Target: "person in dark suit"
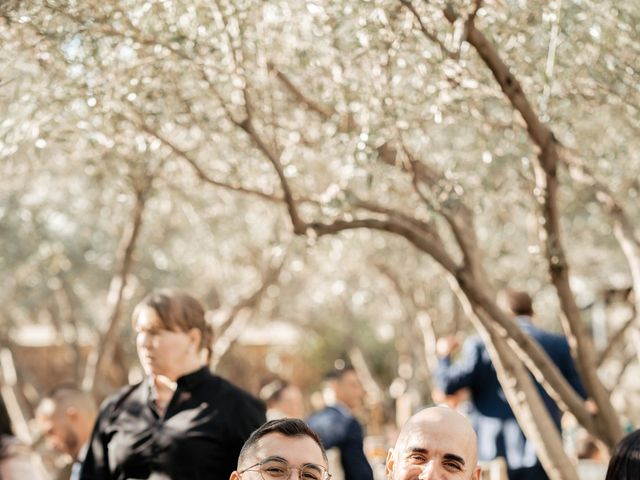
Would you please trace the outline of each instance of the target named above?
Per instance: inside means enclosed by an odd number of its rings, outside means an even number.
[[[326,378],[329,391],[335,398],[322,410],[315,413],[309,418],[307,423],[318,434],[327,450],[337,447],[340,453],[340,460],[345,480],[373,480],[373,474],[372,469],[363,451],[363,430],[357,419],[353,416],[352,412],[361,406],[364,395],[364,390],[354,369],[350,367],[333,370]]]
[[[506,458],[509,480],[543,480],[548,478],[536,456],[534,446],[524,435],[506,398],[485,345],[479,337],[473,336],[465,342],[459,361],[453,363],[451,357],[457,346],[456,342],[451,336],[438,340],[437,349],[439,362],[435,377],[438,387],[448,396],[462,389],[469,389],[471,396],[473,422],[478,436],[479,456],[480,461],[489,461],[499,457]],[[565,337],[544,331],[534,326],[531,320],[534,313],[531,298],[526,292],[508,290],[505,295],[509,308],[513,313],[520,328],[539,343],[575,390],[585,399],[586,395],[572,358],[569,346]],[[538,388],[545,404],[558,429],[560,429],[561,412],[559,408],[538,383]]]

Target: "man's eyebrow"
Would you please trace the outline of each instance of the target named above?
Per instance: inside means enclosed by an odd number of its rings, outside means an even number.
[[[265,458],[261,461],[261,463],[264,462],[277,460],[278,461],[285,462],[289,463],[288,462],[285,458],[279,456],[273,455],[274,456],[269,456]]]
[[[414,446],[412,447],[407,447],[405,450],[405,452],[410,453],[417,453],[428,454],[429,452],[429,450],[421,447]]]
[[[463,466],[466,464],[464,458],[454,454],[450,453],[443,454],[443,459],[450,461],[454,461],[459,463]],[[405,449],[405,453],[417,453],[428,454],[430,450],[420,447],[409,447]]]
[[[465,460],[461,457],[457,455],[449,453],[443,455],[444,460],[454,461],[460,463],[463,467],[465,464]]]

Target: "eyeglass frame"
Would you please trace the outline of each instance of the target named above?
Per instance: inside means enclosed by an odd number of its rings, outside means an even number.
[[[322,480],[330,480],[332,477],[327,468],[321,465],[313,463],[306,463],[300,466],[293,466],[287,461],[279,457],[276,458],[272,457],[267,457],[267,458],[247,468],[237,472],[239,476],[248,471],[257,471],[260,475],[263,480],[271,480],[264,478],[263,473],[261,469],[255,470],[255,468],[263,465],[266,463],[275,461],[286,464],[289,468],[290,473],[285,480],[289,480],[291,476],[293,468],[296,468],[298,471],[298,480],[305,480],[301,478],[302,470],[305,467],[309,466],[318,467],[323,474],[322,476]]]

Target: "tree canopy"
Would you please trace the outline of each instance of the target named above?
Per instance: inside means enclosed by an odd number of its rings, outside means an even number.
[[[629,362],[637,367],[638,298],[630,298],[626,317],[607,317],[606,337],[623,345],[600,363],[600,377],[623,380],[598,387],[598,356],[586,331],[592,320],[587,307],[603,302],[603,292],[640,285],[640,245],[638,233],[640,82],[638,72],[640,9],[634,2],[576,0],[436,1],[382,0],[355,1],[128,1],[116,2],[36,0],[4,3],[0,23],[0,154],[2,174],[0,209],[3,326],[42,322],[82,324],[103,334],[122,335],[131,303],[154,286],[176,285],[200,296],[211,308],[249,301],[253,322],[280,317],[317,333],[310,344],[324,337],[345,343],[332,354],[362,346],[386,382],[409,360],[420,380],[428,379],[429,343],[423,316],[437,335],[468,328],[450,287],[457,289],[500,352],[500,312],[494,309],[495,290],[507,286],[524,288],[537,296],[537,311],[544,325],[576,339],[574,354],[594,378],[586,382],[599,403],[610,389],[616,413],[637,422],[629,408],[638,392],[622,374]],[[619,433],[596,425],[592,428],[610,445]],[[623,325],[632,334],[614,336]]]

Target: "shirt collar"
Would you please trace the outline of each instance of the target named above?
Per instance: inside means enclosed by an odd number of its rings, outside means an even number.
[[[177,379],[177,389],[184,390],[190,390],[202,382],[209,374],[208,366],[206,365],[192,372],[182,376]],[[155,402],[157,395],[156,388],[152,376],[147,376],[145,380],[149,394],[148,398],[150,402]]]
[[[178,388],[191,389],[198,385],[200,383],[209,375],[209,371],[208,366],[203,366],[195,371],[182,376],[177,379],[177,384]]]

